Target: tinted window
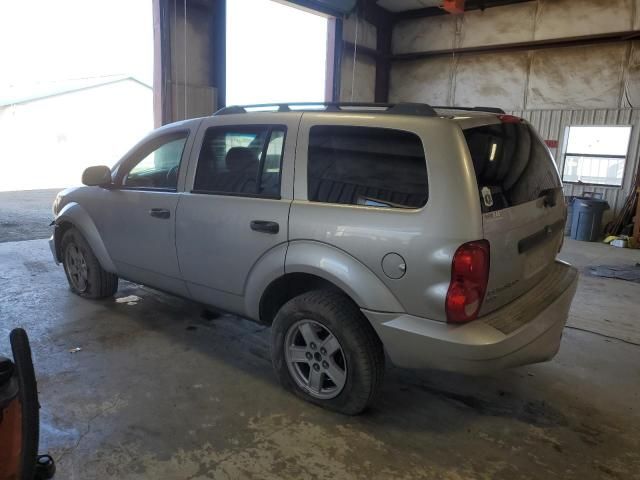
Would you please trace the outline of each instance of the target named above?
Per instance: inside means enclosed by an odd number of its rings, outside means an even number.
[[[239,126],[235,127],[210,127],[206,132],[199,158],[194,187],[194,191],[205,193],[222,193],[256,195],[274,197],[280,195],[280,173],[285,134],[285,126]]]
[[[417,208],[425,205],[428,197],[427,171],[423,145],[419,137],[412,133],[381,128],[330,126],[313,126],[310,133],[308,157],[308,197],[310,201],[395,208]]]
[[[174,136],[157,141],[142,153],[143,157],[133,164],[132,168],[125,175],[123,181],[123,186],[131,188],[137,188],[164,189],[176,190],[177,186],[178,173],[181,159],[187,137],[186,133],[177,138]]]
[[[483,212],[499,210],[537,199],[542,193],[549,189],[559,188],[561,185],[553,159],[548,150],[529,125],[525,123],[504,123],[467,129],[464,133],[474,165]]]

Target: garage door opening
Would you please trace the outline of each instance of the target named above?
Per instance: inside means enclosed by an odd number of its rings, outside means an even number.
[[[319,102],[325,100],[325,91],[328,19],[323,16],[268,0],[236,0],[227,3],[227,48],[226,105],[289,102]]]
[[[153,27],[151,2],[132,2],[120,0],[104,3],[74,1],[50,2],[23,0],[2,5],[7,20],[0,31],[0,44],[13,47],[0,50],[1,79],[0,85],[0,163],[3,172],[0,176],[0,192],[41,189],[59,189],[80,184],[82,171],[88,166],[97,164],[112,165],[145,134],[153,128],[153,96],[151,84],[153,69]]]

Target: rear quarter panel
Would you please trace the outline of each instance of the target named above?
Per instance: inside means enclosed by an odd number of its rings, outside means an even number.
[[[300,127],[297,147],[294,186],[294,198],[290,215],[290,249],[299,241],[316,242],[337,248],[364,266],[385,286],[397,301],[384,307],[384,302],[364,302],[359,307],[389,311],[402,311],[418,316],[445,321],[444,303],[450,279],[452,256],[459,245],[465,242],[482,238],[482,224],[474,173],[470,162],[465,161],[468,153],[462,132],[455,123],[447,119],[377,114],[325,113],[304,113]],[[419,136],[425,149],[429,188],[429,197],[425,207],[418,209],[396,209],[310,202],[307,196],[307,156],[310,128],[315,125],[336,125],[378,127],[412,132]],[[389,278],[383,271],[381,263],[384,256],[392,252],[402,255],[406,263],[406,274],[400,279]],[[358,278],[353,275],[351,286],[354,290],[369,288],[358,283]],[[294,266],[287,257],[286,271],[290,272]],[[357,295],[364,300],[370,297],[364,292]]]

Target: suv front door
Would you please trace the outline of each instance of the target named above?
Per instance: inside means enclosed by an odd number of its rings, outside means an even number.
[[[196,137],[185,188],[177,210],[176,243],[181,271],[193,299],[230,311],[245,315],[243,299],[248,275],[257,262],[269,251],[270,260],[279,264],[283,275],[288,231],[288,215],[293,192],[293,167],[297,129],[301,114],[294,113],[280,114],[269,113],[264,118],[269,120],[260,123],[260,114],[251,114],[251,121],[236,115],[204,119]]]
[[[181,130],[155,136],[144,143],[122,161],[115,172],[114,188],[102,192],[102,204],[97,206],[100,213],[93,215],[108,252],[115,263],[118,276],[181,295],[188,294],[178,266],[175,244],[175,215],[179,197],[178,190],[179,180],[185,176],[181,171],[181,160],[188,157],[189,130]]]

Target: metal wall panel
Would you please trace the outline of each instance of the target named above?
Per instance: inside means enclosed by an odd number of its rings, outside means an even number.
[[[540,110],[514,111],[510,113],[526,119],[533,125],[545,140],[558,140],[558,148],[550,149],[556,159],[558,170],[562,173],[566,141],[567,127],[578,125],[629,125],[633,126],[622,187],[605,187],[571,184],[565,184],[564,189],[565,195],[580,195],[586,191],[601,192],[611,207],[605,218],[610,218],[619,212],[632,189],[640,158],[640,108],[630,109],[569,110]]]
[[[375,98],[375,88],[376,66],[375,58],[365,54],[359,53],[357,54],[354,71],[354,59],[353,52],[345,51],[342,60],[341,67],[340,100],[344,102],[373,102]]]

